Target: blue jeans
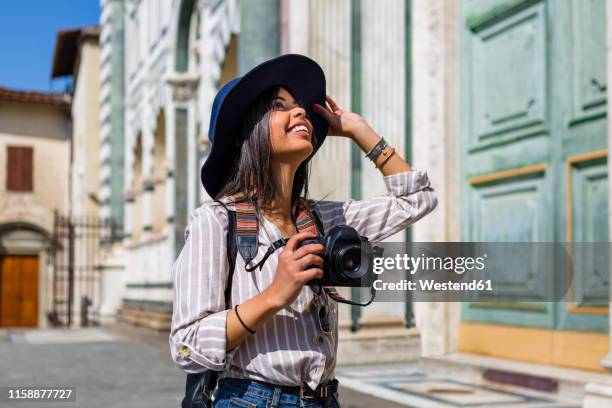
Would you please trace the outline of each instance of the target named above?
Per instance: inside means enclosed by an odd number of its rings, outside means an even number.
[[[299,395],[285,392],[279,387],[271,388],[246,379],[237,379],[227,378],[222,380],[216,392],[214,401],[213,408],[319,408],[327,407],[332,408],[340,408],[338,400],[338,394],[336,393],[327,399],[327,406],[323,399],[305,400],[301,400]]]

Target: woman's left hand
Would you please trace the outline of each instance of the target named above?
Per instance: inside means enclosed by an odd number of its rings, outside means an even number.
[[[358,114],[340,109],[336,102],[328,95],[326,99],[328,106],[322,106],[318,104],[313,104],[313,108],[315,112],[323,117],[329,124],[328,136],[341,136],[353,138],[358,133],[372,131],[372,130],[368,123]]]

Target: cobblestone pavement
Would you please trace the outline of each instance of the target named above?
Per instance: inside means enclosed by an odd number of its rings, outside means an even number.
[[[2,408],[56,407],[79,408],[133,408],[180,407],[184,385],[185,375],[172,363],[168,349],[168,338],[165,334],[118,324],[102,328],[31,330],[0,330],[0,387],[31,386],[54,387],[74,387],[76,391],[76,402],[54,403],[0,402]],[[398,408],[407,406],[366,395],[344,387],[340,392],[343,408],[363,408],[367,407]]]

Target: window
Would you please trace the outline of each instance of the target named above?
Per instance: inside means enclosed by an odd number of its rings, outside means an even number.
[[[33,151],[32,147],[11,146],[7,146],[7,191],[20,191],[22,192],[33,191]]]

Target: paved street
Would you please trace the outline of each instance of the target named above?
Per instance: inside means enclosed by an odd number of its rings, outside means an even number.
[[[0,403],[0,406],[19,408],[49,406],[74,408],[78,407],[131,408],[180,407],[185,377],[174,365],[170,358],[166,334],[120,324],[102,328],[31,330],[0,330],[0,386],[74,387],[76,391],[76,402],[46,404],[36,403]],[[437,376],[423,372],[417,363],[396,365],[339,367],[336,374],[343,386],[340,393],[343,408],[462,407],[484,406],[489,407],[572,408],[580,406],[574,401],[562,401],[546,394],[509,387],[468,383],[451,375]]]
[[[29,343],[27,336],[16,334],[4,337],[0,344],[0,369],[3,373],[0,383],[1,387],[12,386],[37,386],[74,387],[76,391],[76,402],[45,404],[30,404],[26,403],[0,404],[4,407],[24,408],[28,406],[44,406],[128,408],[178,407],[183,389],[184,376],[175,369],[168,355],[164,355],[154,348],[139,342],[130,341],[118,336],[111,336],[95,329],[93,330],[58,333],[52,337],[49,343],[43,341],[43,336],[31,336],[34,344]]]
[[[0,403],[3,408],[23,408],[45,406],[79,408],[132,408],[179,407],[184,387],[184,374],[175,367],[167,350],[167,335],[121,325],[113,325],[103,330],[96,328],[73,330],[18,330],[0,331],[0,387],[15,386],[38,386],[75,387],[77,398],[76,402],[46,404],[38,403]],[[365,407],[398,408],[407,406],[375,398],[347,389],[341,389],[342,408],[360,408]]]

